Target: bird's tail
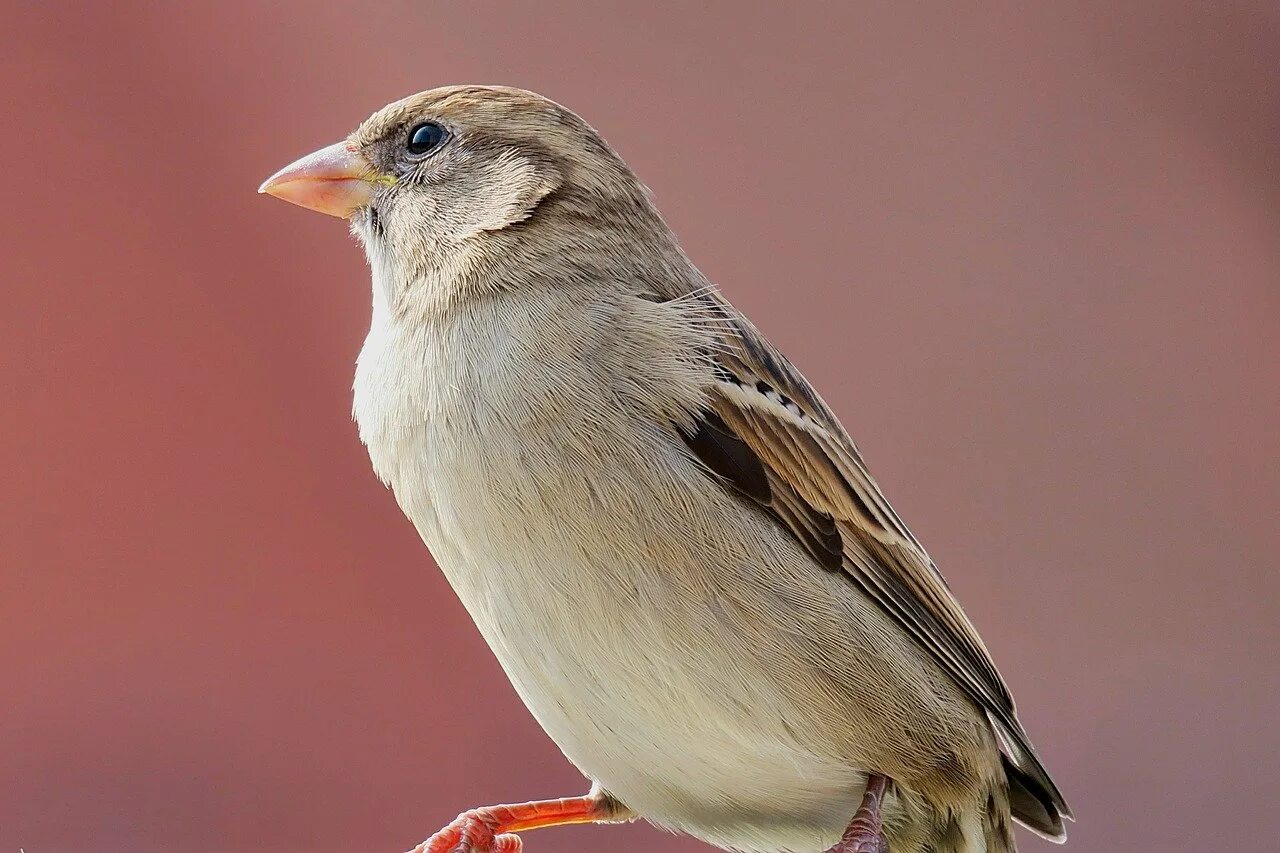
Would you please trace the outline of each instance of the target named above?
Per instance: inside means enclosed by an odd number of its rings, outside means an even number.
[[[1013,818],[1045,839],[1061,844],[1067,839],[1063,819],[1072,819],[1072,813],[1063,796],[1049,775],[1020,728],[1010,728],[994,716],[988,715],[1000,741],[1002,766],[1006,777],[1008,806]]]

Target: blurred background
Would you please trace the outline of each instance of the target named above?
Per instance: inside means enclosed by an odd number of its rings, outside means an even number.
[[[911,4],[218,2],[214,3],[5,3],[0,52],[6,118],[0,145],[7,196],[0,215],[0,853],[404,851],[468,805],[578,793],[586,785],[529,717],[388,492],[374,479],[349,417],[352,365],[367,327],[370,297],[364,259],[339,222],[254,194],[260,179],[295,157],[340,138],[385,101],[448,82],[508,83],[537,90],[570,106],[601,130],[645,180],[693,257],[814,381],[845,420],[895,504],[935,555],[1012,685],[1031,734],[1076,809],[1071,851],[1274,850],[1273,805],[1280,797],[1280,581],[1276,569],[1280,385],[1280,4],[1270,3]],[[545,830],[527,838],[530,853],[696,851],[702,846],[640,826]],[[1050,846],[1023,833],[1024,852]]]

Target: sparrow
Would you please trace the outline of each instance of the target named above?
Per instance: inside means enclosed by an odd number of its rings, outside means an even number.
[[[356,363],[353,412],[375,473],[390,487],[535,719],[592,785],[585,796],[470,809],[414,849],[419,853],[517,853],[525,830],[555,825],[643,819],[721,848],[752,853],[1014,852],[1013,820],[1059,842],[1071,812],[1031,745],[992,657],[931,559],[885,498],[837,417],[795,367],[694,266],[660,216],[647,189],[601,136],[573,112],[537,94],[513,88],[466,85],[432,89],[379,109],[347,138],[280,169],[259,191],[346,220],[365,253],[372,272],[372,325]]]

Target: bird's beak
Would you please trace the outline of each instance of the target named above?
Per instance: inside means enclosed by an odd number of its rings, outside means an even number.
[[[283,168],[267,179],[259,188],[259,193],[267,193],[291,203],[339,218],[347,218],[370,202],[375,186],[390,181],[374,171],[370,164],[347,143],[343,142],[316,151]]]

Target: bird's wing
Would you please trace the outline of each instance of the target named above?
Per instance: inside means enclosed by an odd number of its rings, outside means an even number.
[[[886,500],[849,435],[803,376],[765,340],[753,324],[713,291],[696,294],[721,336],[712,354],[717,372],[706,409],[684,437],[693,452],[712,471],[766,509],[828,570],[843,572],[920,644],[991,719],[1008,760],[1037,783],[1058,812],[1069,817],[1068,808],[1037,758],[1017,718],[1013,699],[983,643],[926,552]]]

